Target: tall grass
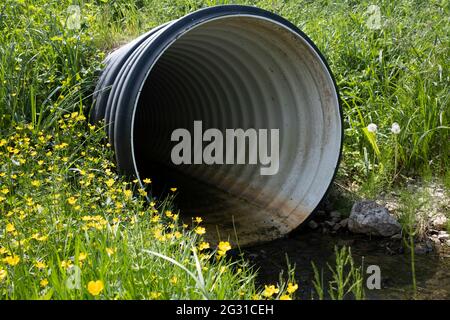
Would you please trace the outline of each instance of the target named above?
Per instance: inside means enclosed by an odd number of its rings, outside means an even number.
[[[82,108],[88,109],[96,73],[106,52],[122,43],[155,26],[206,6],[236,3],[254,5],[276,12],[293,22],[309,35],[326,56],[336,77],[345,113],[345,150],[342,176],[358,175],[364,182],[370,174],[385,183],[400,175],[415,175],[434,171],[436,175],[448,171],[449,142],[449,41],[448,0],[405,0],[394,3],[390,1],[338,1],[221,1],[183,0],[171,1],[141,0],[136,2],[125,0],[86,2],[82,1],[5,0],[0,15],[0,122],[4,128],[13,122],[27,120],[39,125],[59,116],[61,109],[57,102],[72,97],[63,109],[74,108],[73,100],[82,101]],[[81,18],[80,29],[69,28],[67,22],[72,4],[80,5]],[[373,13],[367,9],[374,4],[378,5],[381,13],[381,27],[373,30],[367,23]],[[362,132],[370,122],[379,125],[375,144]],[[392,122],[400,123],[401,131],[394,145],[390,129]]]
[[[313,285],[318,299],[323,300],[326,296],[334,300],[341,300],[351,298],[358,300],[360,300],[364,298],[362,267],[357,267],[355,264],[349,247],[344,246],[340,248],[335,247],[335,264],[331,265],[327,263],[328,268],[331,275],[331,280],[327,281],[328,289],[325,283],[323,270],[319,271],[316,265],[312,261],[312,266],[314,273]]]

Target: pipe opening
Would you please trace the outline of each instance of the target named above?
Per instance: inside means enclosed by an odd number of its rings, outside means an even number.
[[[177,202],[183,213],[204,216],[207,223],[218,226],[223,238],[234,237],[233,227],[237,229],[240,243],[247,243],[275,238],[297,227],[315,208],[328,188],[337,166],[341,143],[341,118],[335,87],[328,70],[317,53],[306,40],[291,30],[271,20],[252,16],[227,16],[200,24],[181,35],[166,49],[153,66],[142,88],[135,113],[133,138],[135,169],[140,178],[152,177],[155,182],[153,191],[157,194],[165,188],[177,186],[180,191]],[[196,120],[202,121],[203,131],[215,127],[225,134],[225,129],[279,129],[279,171],[273,175],[261,175],[260,164],[172,165],[171,151],[176,142],[171,141],[171,133],[178,128],[186,128],[194,139],[193,125]],[[191,150],[194,154],[203,150]]]

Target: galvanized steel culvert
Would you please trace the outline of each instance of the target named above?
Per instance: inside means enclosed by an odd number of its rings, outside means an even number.
[[[172,186],[178,186],[177,202],[184,218],[200,215],[206,220],[209,237],[238,241],[241,245],[270,240],[286,234],[301,224],[320,202],[330,185],[337,169],[342,145],[342,117],[336,85],[326,61],[308,37],[292,24],[278,15],[253,7],[231,5],[206,8],[165,24],[154,29],[115,51],[107,57],[105,69],[99,79],[95,94],[95,104],[91,114],[92,121],[105,120],[109,138],[114,148],[118,167],[121,173],[143,179],[150,176],[154,182],[152,192],[156,195]],[[227,164],[173,165],[170,156],[172,147],[171,134],[176,128],[185,128],[192,131],[194,120],[202,120],[204,128],[216,128],[220,130],[231,128],[279,129],[280,141],[279,172],[274,175],[260,175],[260,165]]]

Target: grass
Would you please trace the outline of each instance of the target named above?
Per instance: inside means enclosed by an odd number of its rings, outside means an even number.
[[[363,266],[359,267],[355,266],[352,256],[350,247],[343,246],[342,248],[335,247],[335,262],[334,267],[327,263],[328,268],[331,274],[331,280],[328,281],[328,288],[325,286],[323,274],[323,270],[319,271],[314,262],[311,262],[314,273],[314,277],[313,284],[317,298],[323,300],[326,296],[333,300],[342,300],[350,298],[360,300],[364,298],[364,290],[363,283],[364,279],[362,271]]]
[[[53,1],[35,0],[5,0],[0,5],[0,189],[0,297],[4,299],[30,298],[43,299],[96,298],[286,298],[292,296],[286,283],[257,289],[254,284],[255,273],[244,261],[232,262],[225,257],[218,259],[216,250],[200,250],[202,240],[195,223],[185,228],[171,216],[173,197],[147,205],[143,195],[146,191],[115,176],[111,150],[105,143],[102,128],[89,126],[84,119],[92,104],[92,92],[104,58],[109,51],[153,27],[206,6],[233,3],[255,5],[282,15],[308,34],[326,57],[336,77],[345,114],[345,141],[343,159],[338,180],[346,188],[362,196],[377,195],[382,189],[401,188],[409,178],[431,177],[442,180],[448,191],[449,183],[449,41],[448,0],[430,0],[375,1],[380,9],[380,28],[372,29],[367,23],[374,15],[368,8],[374,1],[273,1],[141,0]],[[73,20],[76,13],[71,5],[79,5],[80,24]],[[390,131],[395,121],[401,129],[397,135]],[[369,123],[377,124],[377,132],[368,132]],[[412,219],[400,219],[406,228]]]

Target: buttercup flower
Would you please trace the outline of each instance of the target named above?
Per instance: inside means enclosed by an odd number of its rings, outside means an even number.
[[[200,223],[204,220],[200,217],[195,217],[194,221],[197,223]]]
[[[40,281],[40,286],[44,288],[48,285],[48,280],[45,278]]]
[[[283,300],[292,300],[290,296],[288,295],[283,295],[278,299]]]
[[[288,285],[287,292],[290,294],[295,293],[293,292],[297,291],[298,287],[298,284],[294,284],[290,283]]]
[[[279,291],[280,290],[273,285],[268,286],[266,285],[265,285],[265,291],[264,289],[263,295],[268,298],[273,296],[273,295],[278,293]]]
[[[96,296],[97,296],[103,291],[104,287],[103,281],[99,280],[95,281],[90,281],[87,286],[88,291],[91,295]]]
[[[20,261],[20,257],[19,257],[15,255],[11,256],[8,256],[2,260],[4,261],[4,262],[12,266],[13,266],[17,265]]]
[[[8,223],[6,226],[6,232],[14,232],[16,230],[14,224]]]
[[[217,252],[219,256],[223,256],[225,255],[227,251],[231,250],[231,246],[229,242],[227,240],[226,242],[222,241],[218,243],[218,250]]]
[[[70,205],[74,205],[76,203],[77,199],[74,197],[69,197],[67,200],[67,201]]]
[[[202,235],[206,233],[206,229],[203,227],[197,227],[196,229],[195,227],[195,231],[194,229],[195,233],[196,233],[200,235]]]
[[[201,242],[198,247],[198,248],[200,251],[210,248],[210,246],[208,242]]]

